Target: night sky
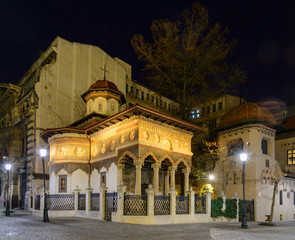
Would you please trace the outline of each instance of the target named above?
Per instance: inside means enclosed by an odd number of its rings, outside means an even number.
[[[134,79],[140,82],[144,82],[140,71],[143,65],[139,62],[130,44],[131,37],[138,32],[149,37],[149,28],[153,19],[168,18],[173,20],[177,18],[182,10],[191,6],[192,0],[170,0],[122,1],[116,0],[112,1],[86,0],[81,1],[71,0],[42,1],[34,0],[19,1],[9,0],[0,0],[0,50],[1,54],[0,65],[0,82],[7,82],[16,83],[25,73],[28,69],[38,58],[41,52],[47,48],[57,35],[72,42],[77,42],[99,46],[111,56],[120,58],[132,65]],[[266,97],[280,99],[289,104],[295,104],[295,1],[273,0],[204,0],[200,1],[208,8],[211,24],[219,22],[230,31],[229,38],[234,38],[238,40],[238,45],[233,55],[229,58],[230,62],[237,63],[243,69],[248,72],[248,79],[243,91],[249,101],[258,101]]]

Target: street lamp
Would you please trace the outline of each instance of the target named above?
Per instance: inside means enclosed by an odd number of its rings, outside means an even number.
[[[216,177],[212,174],[209,175],[209,180],[214,180],[215,178]]]
[[[240,160],[241,160],[243,164],[242,183],[243,181],[243,206],[242,223],[241,228],[248,228],[247,221],[246,205],[245,196],[245,163],[247,159],[247,153],[241,153],[240,156]]]
[[[5,166],[6,171],[7,175],[7,186],[6,191],[7,189],[6,204],[6,210],[5,214],[6,216],[10,216],[10,206],[9,191],[9,172],[11,169],[11,164],[7,163]]]
[[[39,148],[39,153],[42,159],[43,171],[43,176],[44,192],[44,205],[43,218],[43,222],[49,222],[48,213],[46,198],[46,194],[45,177],[45,171],[44,158],[46,157],[47,151],[45,148],[41,148],[40,150]]]

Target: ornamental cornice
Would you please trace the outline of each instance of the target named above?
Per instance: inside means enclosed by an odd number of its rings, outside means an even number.
[[[50,141],[58,140],[56,139],[70,138],[87,140],[88,139],[86,135],[82,134],[72,133],[63,133],[61,134],[56,134],[52,136],[48,139],[49,144],[52,142]]]
[[[259,124],[249,124],[251,125],[247,125],[239,127],[238,127],[224,131],[218,133],[218,137],[224,136],[222,137],[225,138],[228,136],[230,137],[233,135],[243,134],[245,132],[250,132],[253,130],[255,130],[262,133],[266,134],[270,136],[275,136],[276,131],[275,130],[263,125]]]

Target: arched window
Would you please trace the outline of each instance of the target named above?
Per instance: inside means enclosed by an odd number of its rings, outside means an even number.
[[[101,113],[102,109],[102,105],[103,104],[99,103],[99,110]]]
[[[279,204],[282,205],[283,205],[283,192],[284,191],[280,190],[279,195]]]
[[[236,184],[236,173],[234,171],[233,176],[233,184]]]

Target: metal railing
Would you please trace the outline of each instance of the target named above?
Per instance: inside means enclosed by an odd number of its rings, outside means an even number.
[[[74,210],[74,194],[53,194],[49,195],[45,195],[47,196],[46,201],[47,199],[47,209],[50,210],[62,210],[60,211],[67,210]]]
[[[195,214],[200,213],[204,213],[205,215],[206,211],[206,199],[205,195],[204,197],[199,197],[195,195]]]
[[[170,196],[160,195],[158,196],[154,196],[154,215],[170,215]]]
[[[176,196],[176,214],[188,214],[189,212],[189,197],[187,196]]]
[[[124,200],[124,215],[135,216],[142,216],[147,215],[147,196],[145,195],[125,195]]]
[[[40,195],[35,195],[34,209],[36,210],[40,210]]]
[[[99,211],[100,209],[100,193],[91,193],[91,205],[90,210],[93,211]]]
[[[86,194],[79,194],[78,197],[78,210],[85,210],[86,208]]]

